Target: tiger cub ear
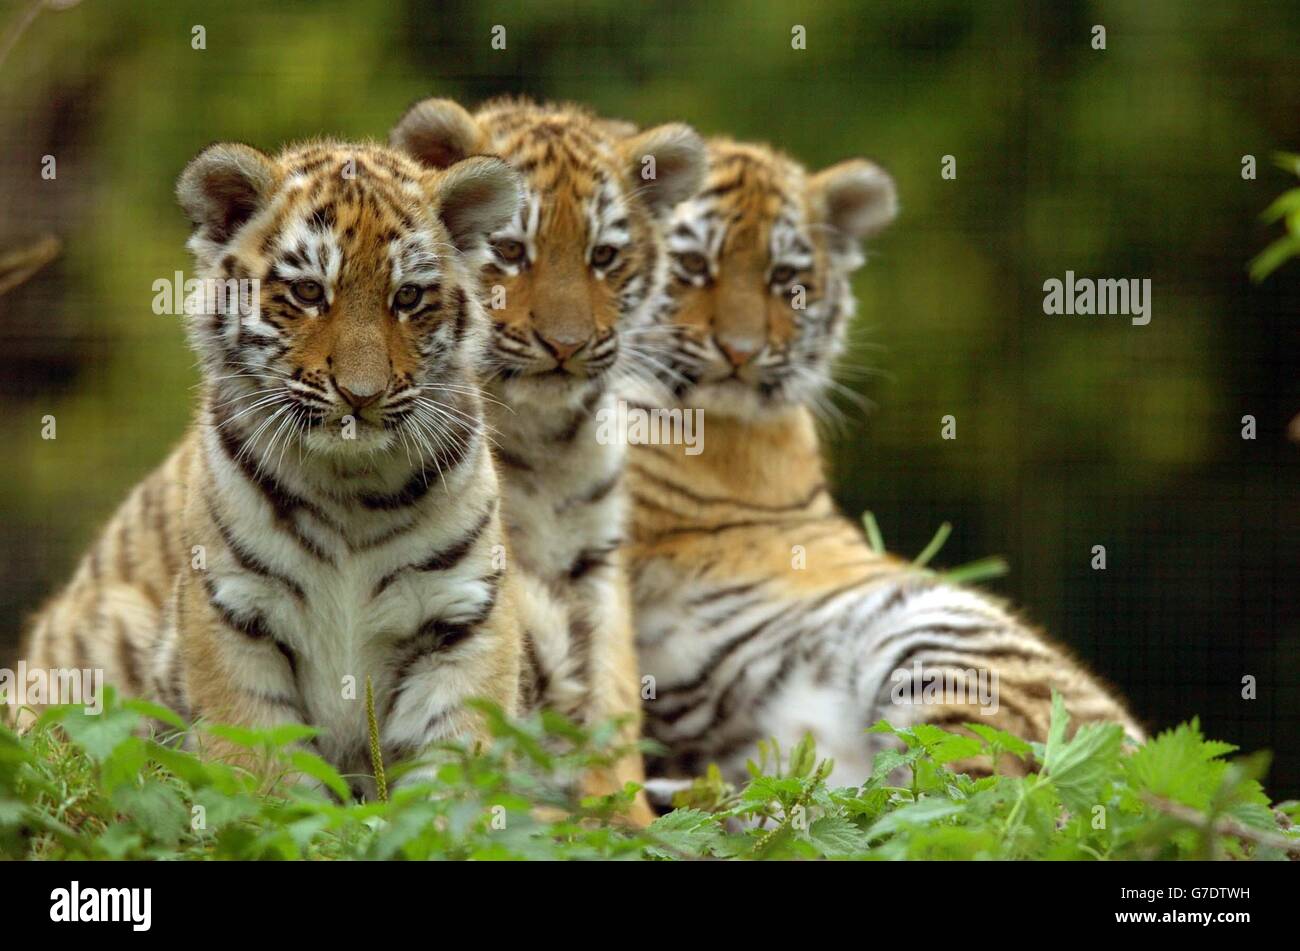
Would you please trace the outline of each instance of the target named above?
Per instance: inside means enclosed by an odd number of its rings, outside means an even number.
[[[656,215],[662,215],[697,192],[702,185],[707,167],[706,145],[693,128],[681,123],[670,123],[653,128],[624,140],[620,146],[632,187],[641,194]]]
[[[892,178],[880,167],[864,159],[851,159],[832,166],[814,175],[808,183],[808,193],[813,210],[821,222],[830,226],[842,242],[853,245],[880,232],[896,217],[898,209],[896,190]]]
[[[519,175],[508,165],[499,159],[476,155],[452,165],[441,175],[437,183],[438,213],[458,250],[464,252],[477,248],[490,233],[504,226],[516,213],[522,199],[522,189]]]
[[[390,143],[427,167],[437,169],[446,168],[468,157],[488,151],[486,137],[481,128],[469,112],[457,103],[449,99],[429,98],[411,107],[390,132]]]
[[[189,163],[178,179],[176,190],[178,201],[189,218],[211,242],[224,243],[264,205],[274,185],[275,177],[273,161],[257,149],[238,143],[219,143],[208,147]]]

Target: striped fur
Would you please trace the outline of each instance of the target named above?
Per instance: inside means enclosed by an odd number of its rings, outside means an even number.
[[[665,791],[716,761],[731,781],[742,782],[757,741],[774,735],[787,750],[809,730],[836,765],[833,782],[862,782],[882,740],[863,731],[882,716],[896,725],[984,723],[1035,739],[1045,738],[1052,687],[1061,691],[1076,721],[1118,721],[1136,738],[1142,732],[1118,700],[1064,651],[983,592],[943,582],[897,558],[872,551],[860,528],[837,511],[827,487],[811,408],[820,398],[854,307],[849,275],[862,261],[859,243],[889,222],[896,212],[892,182],[875,165],[855,160],[810,177],[790,159],[763,147],[718,142],[711,144],[709,177],[699,195],[678,207],[669,237],[674,256],[672,358],[665,380],[677,405],[705,409],[704,451],[689,457],[677,446],[636,446],[628,472],[634,501],[633,540],[628,549],[642,671],[655,679],[655,697],[644,704],[647,733],[670,751],[649,768]],[[931,704],[896,702],[917,661],[923,673],[966,678],[966,671],[996,675],[997,712],[986,713],[950,694]],[[802,286],[805,308],[793,306]],[[990,764],[964,763],[977,772]]]
[[[644,364],[636,342],[663,306],[667,272],[661,227],[674,204],[697,188],[704,165],[703,143],[685,126],[669,125],[638,134],[572,106],[540,106],[524,100],[497,100],[472,115],[448,100],[430,100],[413,107],[393,131],[394,142],[432,165],[484,151],[507,160],[525,179],[525,199],[516,217],[491,236],[496,255],[482,270],[482,292],[494,324],[488,390],[500,402],[489,406],[505,488],[506,518],[514,555],[525,579],[557,597],[567,611],[564,625],[540,623],[527,627],[533,698],[588,723],[617,715],[628,716],[627,740],[638,738],[639,690],[628,591],[620,553],[625,531],[626,502],[622,481],[626,452],[623,444],[596,439],[600,411],[613,405],[612,381]],[[644,779],[639,757],[620,764],[611,776],[594,778],[592,792]],[[641,176],[647,155],[656,163],[651,180]],[[649,818],[648,807],[638,799],[634,818]]]
[[[364,792],[370,790],[364,683],[371,676],[386,757],[407,757],[442,739],[478,737],[482,726],[463,700],[481,695],[516,710],[522,653],[518,581],[502,568],[505,540],[499,490],[476,373],[489,328],[474,288],[486,234],[515,212],[518,177],[498,160],[479,157],[435,173],[384,147],[325,141],[288,149],[273,158],[245,146],[217,144],[196,158],[179,180],[178,197],[196,225],[190,244],[200,277],[260,280],[256,313],[209,312],[185,318],[204,376],[197,420],[170,458],[133,491],[87,554],[69,585],[37,616],[24,651],[30,665],[104,667],[107,681],[205,720],[254,727],[306,722],[320,729],[314,745]],[[213,756],[235,752],[207,736]]]

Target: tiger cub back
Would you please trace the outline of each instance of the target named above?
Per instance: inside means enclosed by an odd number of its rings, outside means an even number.
[[[668,238],[673,256],[672,323],[663,382],[672,406],[704,411],[703,450],[694,456],[671,444],[635,446],[629,472],[634,502],[633,540],[628,550],[643,671],[655,679],[656,697],[645,704],[646,732],[670,751],[650,768],[657,776],[690,777],[715,760],[732,781],[741,782],[757,741],[775,735],[787,750],[808,731],[836,762],[835,782],[858,782],[868,775],[881,738],[863,732],[881,717],[900,727],[923,721],[959,728],[965,722],[986,723],[1029,738],[1045,738],[1052,687],[1060,689],[1076,721],[1120,721],[1134,737],[1142,733],[1119,700],[1067,654],[988,594],[943,581],[869,545],[861,529],[838,512],[829,494],[812,409],[822,397],[855,307],[850,276],[863,262],[861,243],[891,222],[897,208],[893,183],[878,166],[856,159],[811,175],[791,159],[761,145],[711,142],[709,177],[698,195],[678,206]]]
[[[196,226],[190,241],[200,281],[250,289],[187,317],[187,332],[202,369],[202,396],[195,421],[171,458],[134,490],[86,555],[70,584],[37,616],[24,651],[32,664],[103,667],[120,688],[165,702],[195,718],[252,727],[304,722],[320,728],[314,746],[365,792],[370,781],[363,684],[372,679],[386,758],[408,758],[439,739],[477,737],[483,726],[463,701],[481,695],[516,710],[522,652],[517,583],[507,568],[499,489],[476,376],[489,329],[475,292],[486,236],[516,212],[519,179],[503,162],[481,156],[435,172],[383,147],[322,140],[270,156],[242,144],[212,145],[188,165],[177,186],[180,203]],[[206,735],[213,756],[235,753]]]

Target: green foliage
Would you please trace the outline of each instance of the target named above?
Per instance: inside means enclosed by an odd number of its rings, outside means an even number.
[[[784,757],[775,742],[763,743],[744,789],[728,786],[715,767],[677,797],[676,808],[639,832],[618,821],[636,790],[576,802],[567,791],[580,771],[611,762],[613,725],[588,732],[549,712],[520,722],[482,704],[492,740],[476,750],[449,743],[418,764],[391,764],[388,801],[352,802],[348,783],[331,765],[298,745],[312,730],[296,726],[263,730],[204,727],[268,760],[280,778],[269,793],[264,779],[225,764],[201,760],[182,747],[186,726],[172,712],[136,700],[120,702],[110,695],[99,717],[69,706],[49,710],[21,736],[0,726],[0,858],[89,859],[812,859],[816,858],[943,859],[1030,858],[1078,859],[1281,858],[1300,851],[1296,802],[1272,808],[1258,781],[1266,762],[1259,757],[1228,761],[1234,747],[1204,739],[1195,720],[1128,751],[1118,726],[1088,724],[1071,733],[1062,701],[1055,696],[1048,742],[1037,745],[981,724],[970,724],[973,737],[924,724],[901,730],[882,721],[869,730],[888,745],[876,755],[873,775],[860,787],[830,787],[831,761],[819,760],[809,737]],[[1024,776],[999,773],[975,779],[953,766],[978,757],[1037,768]]]
[[[1283,264],[1295,257],[1300,256],[1300,186],[1290,189],[1273,201],[1261,215],[1262,221],[1271,224],[1282,220],[1287,232],[1275,240],[1251,260],[1249,267],[1251,278],[1257,282],[1262,281]],[[1285,170],[1300,177],[1300,155],[1278,152],[1275,156],[1276,164]]]
[[[1000,556],[990,556],[936,573],[945,580],[954,583],[977,583],[1006,575],[1010,569],[1006,560]],[[912,563],[919,570],[934,574],[927,566],[943,547],[952,532],[952,523],[943,522],[930,541]],[[875,553],[883,555],[888,552],[874,512],[864,511],[862,518],[869,545]]]

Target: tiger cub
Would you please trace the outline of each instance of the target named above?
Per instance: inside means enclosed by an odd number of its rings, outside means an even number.
[[[871,548],[859,527],[840,513],[829,495],[810,407],[825,388],[855,306],[849,276],[863,261],[860,243],[889,224],[896,212],[895,186],[885,172],[863,160],[846,161],[811,176],[792,160],[763,146],[712,141],[708,179],[702,191],[677,209],[668,239],[673,258],[671,364],[664,376],[676,406],[703,408],[705,439],[696,456],[669,445],[635,446],[628,471],[634,501],[633,540],[628,549],[642,671],[655,679],[656,697],[644,705],[647,734],[669,748],[665,759],[649,764],[661,793],[715,761],[729,780],[742,783],[757,740],[774,735],[787,750],[808,730],[836,764],[833,781],[852,785],[868,776],[879,738],[863,732],[881,717],[900,727],[923,721],[956,728],[965,721],[984,723],[1034,739],[1045,738],[1052,687],[1061,691],[1076,721],[1116,720],[1137,738],[1141,732],[1121,703],[1066,654],[988,595],[941,580]],[[959,677],[969,703],[954,689],[940,704],[920,704],[923,684],[933,675]],[[988,696],[978,693],[968,671],[987,675]]]
[[[638,738],[639,689],[628,594],[620,553],[625,531],[624,444],[601,436],[601,425],[616,400],[612,379],[645,364],[637,340],[662,309],[668,272],[662,229],[673,206],[697,190],[705,168],[705,144],[689,127],[675,123],[639,132],[626,124],[599,119],[580,107],[507,99],[491,101],[472,115],[453,101],[432,98],[414,106],[394,127],[391,142],[434,168],[480,152],[502,157],[525,177],[524,200],[516,216],[491,234],[494,257],[482,268],[482,290],[493,324],[488,390],[499,402],[488,404],[503,475],[507,529],[521,574],[550,590],[568,610],[561,637],[547,635],[553,624],[526,628],[533,698],[588,722],[620,714],[630,716],[627,739]],[[614,785],[643,779],[639,759],[617,768]]]
[[[199,154],[180,176],[176,194],[195,227],[190,242],[199,278],[252,289],[187,317],[188,335],[202,367],[202,395],[195,422],[171,457],[134,489],[82,561],[70,583],[36,618],[24,648],[27,661],[40,667],[104,668],[109,682],[207,721],[257,727],[299,722],[317,727],[316,750],[352,778],[358,793],[371,789],[364,682],[372,677],[385,759],[409,757],[436,740],[479,737],[481,725],[464,700],[479,695],[516,710],[522,651],[514,578],[500,568],[505,545],[499,489],[475,376],[489,328],[475,293],[486,236],[510,219],[520,202],[518,176],[497,158],[475,157],[436,173],[385,147],[324,141],[286,149],[274,158],[243,144],[216,144]],[[235,750],[205,736],[205,752],[231,757]]]

